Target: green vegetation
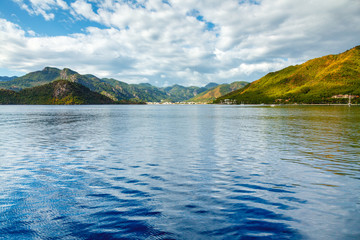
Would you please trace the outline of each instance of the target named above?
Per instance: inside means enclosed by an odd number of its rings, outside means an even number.
[[[308,104],[331,103],[344,103],[348,102],[348,98],[334,98],[333,96],[346,94],[353,95],[352,103],[360,103],[360,46],[356,47],[338,55],[330,55],[308,61],[301,65],[291,66],[279,71],[270,73],[242,89],[230,93],[215,100],[214,103],[221,103],[225,101],[232,101],[236,103],[258,104],[259,103],[304,103]]]
[[[18,91],[25,88],[28,88],[45,84],[60,78],[60,72],[58,69],[54,68],[47,67],[42,70],[43,71],[38,71],[27,74],[21,77],[16,78],[12,80],[4,82],[0,82],[0,88],[3,88]]]
[[[86,104],[114,104],[115,102],[109,98],[105,96],[95,92],[90,91],[88,88],[80,84],[79,84],[65,80],[59,80],[47,84],[31,88],[27,88],[22,90],[18,92],[11,90],[6,90],[0,89],[0,104],[33,104],[50,105],[48,104],[57,105],[63,105]]]
[[[6,82],[4,81],[9,81],[14,79],[18,77],[14,76],[10,77],[4,76],[0,76],[0,83],[2,81]]]
[[[248,84],[250,84],[248,82],[238,81],[239,82],[234,82],[230,84],[215,85],[214,87],[203,92],[188,100],[190,102],[194,102],[209,103],[218,98],[226,94],[236,90],[242,88]]]
[[[337,55],[330,55],[308,61],[304,64],[288,67],[279,71],[270,73],[258,80],[250,84],[243,82],[237,82],[219,85],[211,83],[204,87],[186,87],[178,85],[163,88],[159,88],[146,83],[140,84],[131,84],[107,78],[101,79],[93,75],[82,75],[67,68],[62,70],[55,68],[47,67],[40,71],[33,72],[11,80],[4,78],[5,81],[0,81],[1,95],[1,103],[58,104],[84,104],[91,103],[76,97],[77,93],[68,98],[54,99],[48,95],[39,95],[35,97],[37,93],[28,93],[33,87],[40,86],[62,79],[73,83],[77,83],[114,101],[124,103],[159,102],[163,101],[178,102],[186,101],[195,102],[209,102],[220,103],[224,102],[252,104],[269,103],[346,103],[348,99],[342,95],[352,95],[352,103],[360,103],[360,46],[359,46]],[[45,87],[42,91],[36,90],[45,93]],[[6,90],[14,90],[15,92]]]
[[[61,79],[67,80],[73,82],[75,82],[87,87],[92,91],[102,94],[116,101],[135,102],[152,102],[169,101],[173,102],[180,101],[184,101],[189,99],[204,91],[208,90],[208,86],[202,88],[196,87],[184,87],[179,85],[163,88],[159,88],[146,83],[138,84],[129,84],[113,79],[104,78],[102,79],[90,74],[82,75],[70,69],[66,68],[62,70],[50,67],[45,67],[42,71],[38,71],[26,74],[26,75],[4,82],[0,82],[0,88],[18,91],[24,89],[42,85]],[[213,83],[208,85],[211,86],[215,84]]]
[[[179,102],[184,101],[195,96],[196,95],[200,92],[205,90],[207,89],[192,86],[190,87],[186,87],[179,85],[172,85],[174,86],[167,87],[162,90],[165,91],[167,95],[167,100],[170,101],[175,102]]]

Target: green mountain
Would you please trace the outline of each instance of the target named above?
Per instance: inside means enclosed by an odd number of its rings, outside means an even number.
[[[236,82],[234,82],[230,84],[225,84],[217,85],[203,92],[188,100],[189,102],[208,103],[214,101],[215,99],[220,97],[226,94],[236,90],[242,88],[248,84],[250,84],[248,82],[240,81]]]
[[[176,102],[180,102],[185,101],[193,97],[202,92],[208,90],[205,88],[201,88],[192,86],[188,87],[186,87],[179,85],[174,85],[169,87],[163,88],[163,91],[165,91],[168,97],[168,100]]]
[[[0,89],[0,104],[38,104],[45,105],[49,104],[56,105],[90,104],[111,104],[116,103],[111,99],[98,93],[92,91],[83,85],[65,80],[58,80],[50,83],[39,86],[24,89],[18,92],[12,90]]]
[[[11,90],[18,91],[25,88],[29,88],[49,83],[55,80],[60,79],[60,70],[55,68],[46,67],[41,71],[32,72],[25,75],[21,77],[16,78],[12,80],[0,83],[0,88],[8,89]]]
[[[215,87],[219,85],[219,84],[212,82],[209,83],[204,87],[208,90]]]
[[[139,84],[129,84],[113,79],[105,78],[101,79],[93,75],[88,74],[82,75],[70,69],[66,68],[62,70],[50,67],[46,67],[41,71],[32,72],[25,75],[6,82],[0,82],[0,88],[18,91],[24,89],[49,83],[53,81],[63,79],[80,84],[87,87],[92,91],[100,93],[116,101],[120,101],[122,100],[136,102],[151,102],[170,101],[174,102],[187,100],[208,89],[208,87],[198,88],[200,87],[185,87],[178,85],[174,85],[170,87],[160,88],[145,83]]]
[[[353,103],[359,103],[360,87],[360,45],[343,53],[336,55],[330,55],[310,60],[300,65],[291,66],[276,72],[272,72],[242,89],[230,93],[215,100],[214,103],[221,103],[225,102],[254,104],[263,103],[346,103],[350,94]]]
[[[65,68],[62,70],[55,68],[49,67],[45,67],[42,71],[38,71],[29,73],[23,76],[10,81],[0,83],[0,88],[18,91],[22,89],[38,86],[49,83],[53,81],[62,79],[77,83],[87,87],[92,91],[100,93],[106,96],[111,98],[116,101],[123,100],[129,100],[135,98],[135,96],[126,90],[128,84],[119,81],[108,79],[100,79],[95,76],[91,75],[81,75],[71,69]],[[120,86],[124,86],[123,88]]]
[[[6,76],[0,76],[0,81],[9,81],[14,79],[18,77],[15,76],[10,77]]]

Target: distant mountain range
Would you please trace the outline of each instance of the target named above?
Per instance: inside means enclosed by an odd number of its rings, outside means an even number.
[[[37,103],[43,102],[44,104],[69,102],[73,104],[89,103],[110,103],[121,102],[125,103],[158,102],[164,101],[179,102],[218,103],[246,104],[275,103],[283,104],[288,103],[347,103],[350,97],[352,103],[360,103],[360,45],[343,53],[336,55],[330,55],[310,60],[300,65],[290,66],[279,71],[270,73],[253,83],[241,82],[234,82],[230,84],[222,84],[210,83],[204,87],[173,85],[169,87],[159,88],[147,83],[137,84],[129,84],[114,79],[100,78],[90,74],[82,75],[68,68],[62,70],[46,66],[42,71],[31,72],[21,77],[1,77],[0,89],[8,89],[0,91],[1,103],[6,103],[8,98],[10,102],[25,103],[25,98],[28,103],[32,103],[32,99]],[[58,80],[65,80],[70,83],[66,85],[72,89],[69,98],[55,98],[51,93],[54,89],[53,82],[59,84]],[[89,90],[107,98],[102,99],[92,93],[85,90],[78,91],[80,85]],[[91,95],[90,99],[84,97],[85,92]],[[41,101],[36,94],[45,93],[41,97]],[[33,88],[43,86],[44,88]]]
[[[248,82],[240,81],[238,82],[234,82],[230,84],[223,84],[219,85],[217,84],[213,85],[214,87],[208,90],[203,92],[188,100],[190,102],[205,103],[209,103],[222,96],[235,90],[240,89],[244,87],[249,84]]]
[[[3,81],[9,81],[14,79],[18,77],[16,76],[9,77],[5,76],[0,76],[0,82]]]
[[[310,60],[300,65],[291,66],[276,72],[272,72],[243,88],[216,99],[213,103],[234,103],[238,104],[242,103],[247,104],[274,103],[347,103],[350,96],[352,103],[360,103],[360,45],[343,53],[336,55],[330,55]]]
[[[88,74],[86,75],[82,75],[70,69],[66,68],[62,70],[50,67],[46,67],[41,71],[32,72],[20,77],[4,82],[0,82],[0,88],[17,91],[27,88],[43,85],[59,79],[66,80],[77,83],[87,87],[92,91],[105,95],[115,101],[150,102],[156,102],[165,101],[178,102],[185,101],[199,94],[208,90],[217,85],[216,83],[211,83],[203,87],[197,87],[193,86],[189,87],[185,87],[180,85],[174,85],[169,87],[163,88],[156,87],[146,83],[138,84],[129,84],[113,79],[105,78],[101,79],[93,75]]]
[[[83,85],[65,80],[58,80],[46,84],[30,88],[26,88],[18,92],[11,90],[0,89],[0,104],[41,104],[45,105],[49,104],[54,105],[87,104],[111,104],[115,103],[113,100],[101,94],[92,91]]]

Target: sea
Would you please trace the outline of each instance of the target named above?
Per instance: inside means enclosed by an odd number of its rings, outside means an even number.
[[[340,239],[360,239],[360,106],[279,106],[215,105],[105,105],[49,106],[1,105],[0,110],[0,239]]]

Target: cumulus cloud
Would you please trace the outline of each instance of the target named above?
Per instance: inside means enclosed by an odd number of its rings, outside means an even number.
[[[46,20],[54,19],[54,9],[60,8],[66,11],[79,22],[84,21],[90,22],[85,32],[65,36],[49,37],[41,37],[32,31],[29,37],[22,28],[4,19],[0,21],[1,38],[0,55],[0,67],[16,70],[36,70],[48,65],[71,68],[82,73],[92,73],[101,77],[112,77],[128,82],[141,82],[145,81],[159,85],[177,83],[187,85],[203,85],[211,81],[220,83],[238,80],[253,81],[270,71],[275,71],[292,64],[300,63],[308,59],[332,53],[338,53],[357,45],[360,38],[360,2],[356,0],[306,0],[302,1],[280,0],[244,1],[226,0],[191,0],[175,1],[151,0],[125,1],[103,0],[75,0],[68,4],[62,0],[30,0],[26,3],[22,0],[14,0],[31,14],[43,15]]]
[[[36,15],[41,15],[43,16],[45,20],[50,21],[48,20],[53,20],[55,16],[51,11],[57,8],[60,8],[66,10],[69,8],[67,4],[64,0],[27,0],[29,1],[21,0],[12,0],[15,2],[23,9],[27,11],[29,14]]]

